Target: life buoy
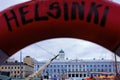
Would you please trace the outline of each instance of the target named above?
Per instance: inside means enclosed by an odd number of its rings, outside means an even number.
[[[17,51],[25,47],[26,46],[36,42],[39,41],[52,38],[68,37],[73,38],[83,39],[91,41],[101,45],[102,46],[114,52],[120,45],[120,9],[120,5],[109,1],[107,0],[34,0],[36,1],[31,1],[16,5],[12,7],[10,7],[0,13],[0,52],[5,55],[11,56],[12,55]],[[1,56],[3,57],[1,58],[7,58],[5,57]],[[117,55],[120,56],[120,54]]]

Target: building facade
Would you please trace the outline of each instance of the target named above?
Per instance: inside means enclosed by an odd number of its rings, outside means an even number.
[[[19,62],[15,60],[15,63],[14,61],[10,61],[8,60],[0,66],[0,72],[3,73],[9,73],[9,77],[14,78],[24,78],[33,73],[34,69],[34,67],[28,64],[30,63],[31,63],[30,61],[27,65],[27,63],[21,62]],[[26,57],[25,56],[25,58],[26,58]],[[10,60],[11,60],[11,59],[10,58]]]
[[[77,60],[79,59],[71,60],[65,59],[64,51],[60,51],[59,54],[60,54],[58,59],[55,60],[47,67],[46,68],[42,73],[43,77],[46,75],[48,75],[50,77],[55,77],[55,76],[59,78],[75,78],[77,80],[84,79],[89,76],[98,76],[98,77],[104,74],[107,75],[109,75],[114,74],[115,76],[115,70],[116,70],[114,61],[112,60],[106,60],[103,58],[100,60],[92,59],[94,60]],[[34,71],[37,71],[42,65],[46,63],[46,61],[38,62],[37,60],[34,65]],[[120,72],[120,62],[116,63],[118,64],[118,72]]]
[[[33,58],[29,57],[31,56],[26,56],[23,60],[23,62],[33,67],[34,67],[34,62]]]

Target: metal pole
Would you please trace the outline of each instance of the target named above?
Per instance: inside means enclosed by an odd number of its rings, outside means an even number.
[[[22,67],[21,69],[22,65],[22,52],[20,50],[20,78],[22,78]]]
[[[118,75],[118,71],[117,60],[116,53],[114,54],[115,58],[115,67],[116,77]]]
[[[115,80],[120,80],[120,76],[118,72],[118,68],[117,59],[117,54],[119,54],[120,52],[120,47],[116,50],[115,55],[115,62],[116,74]]]

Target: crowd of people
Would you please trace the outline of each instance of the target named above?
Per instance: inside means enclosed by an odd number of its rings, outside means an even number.
[[[117,80],[114,78],[116,77],[112,75],[108,76],[102,75],[98,77],[97,76],[93,76],[89,77],[89,76],[84,80]],[[119,80],[120,80],[120,78],[118,79]]]

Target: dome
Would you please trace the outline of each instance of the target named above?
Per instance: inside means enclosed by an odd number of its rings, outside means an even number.
[[[60,53],[64,53],[64,51],[62,49],[58,52]]]

